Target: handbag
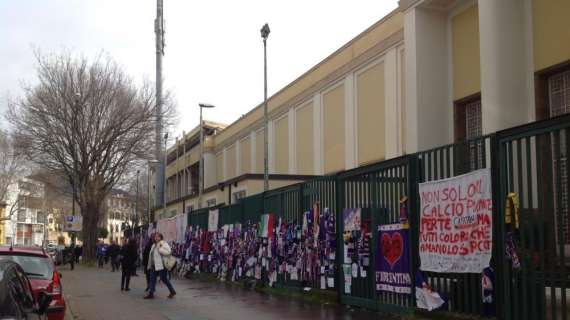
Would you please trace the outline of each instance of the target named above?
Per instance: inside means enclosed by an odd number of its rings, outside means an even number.
[[[164,266],[168,271],[172,271],[176,265],[177,264],[177,260],[174,256],[170,255],[168,255],[162,257]]]

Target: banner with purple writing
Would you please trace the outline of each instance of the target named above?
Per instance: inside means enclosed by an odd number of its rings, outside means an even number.
[[[378,251],[376,255],[376,289],[379,291],[385,291],[403,294],[411,294],[412,290],[412,282],[410,274],[408,229],[402,224],[394,224],[378,226]]]

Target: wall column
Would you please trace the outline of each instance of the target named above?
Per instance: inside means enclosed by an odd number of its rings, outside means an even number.
[[[534,90],[531,79],[529,79],[528,64],[529,46],[526,34],[530,28],[525,27],[529,23],[526,11],[527,1],[515,0],[503,0],[499,1],[479,1],[480,50],[481,66],[482,123],[484,134],[495,132],[502,129],[522,124],[529,121],[529,110],[534,107],[527,92]]]
[[[448,104],[450,75],[448,71],[450,58],[448,49],[447,24],[447,13],[418,6],[409,9],[405,12],[404,23],[404,35],[406,43],[405,56],[405,110],[406,152],[410,153],[449,143],[454,139],[450,134],[452,127],[452,106]]]

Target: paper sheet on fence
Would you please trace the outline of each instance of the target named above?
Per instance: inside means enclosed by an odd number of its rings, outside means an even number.
[[[492,199],[490,169],[483,169],[467,174],[448,179],[419,184],[420,206],[420,227],[419,248],[421,263],[420,270],[438,272],[467,273],[481,273],[484,268],[489,266],[492,250]]]
[[[218,230],[218,224],[219,214],[219,210],[217,209],[215,210],[211,210],[209,211],[208,220],[208,231],[210,232],[214,232]]]

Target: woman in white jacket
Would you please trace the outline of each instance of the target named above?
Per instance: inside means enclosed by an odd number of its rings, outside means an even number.
[[[161,281],[166,285],[170,292],[168,298],[173,298],[176,294],[174,289],[168,278],[168,272],[164,266],[163,257],[171,254],[171,249],[167,242],[163,240],[163,236],[159,233],[155,233],[154,238],[154,243],[151,248],[149,255],[148,270],[150,273],[150,278],[149,291],[148,295],[143,298],[148,299],[153,299],[156,285],[157,277],[160,277]]]

